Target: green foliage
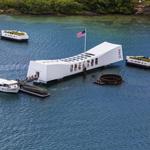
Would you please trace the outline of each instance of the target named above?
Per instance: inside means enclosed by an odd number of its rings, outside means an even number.
[[[32,14],[81,14],[86,11],[91,12],[98,14],[118,13],[125,14],[129,14],[133,13],[133,7],[132,0],[0,0],[0,9],[8,9],[12,8],[17,10],[23,13]]]
[[[56,12],[64,14],[75,14],[81,11],[82,9],[82,5],[74,0],[55,0],[55,12]]]
[[[87,8],[86,6],[87,10],[95,12],[99,14],[103,13],[107,14],[108,13],[115,13],[128,14],[133,13],[133,5],[132,0],[90,0],[92,1],[86,0],[78,0],[78,2],[82,3],[87,6]]]
[[[13,8],[17,8],[19,3],[18,4],[18,0],[0,0],[0,9],[6,9]]]

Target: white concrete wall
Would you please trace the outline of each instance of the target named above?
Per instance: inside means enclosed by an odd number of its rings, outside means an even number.
[[[47,81],[49,81],[57,79],[61,79],[65,76],[67,75],[65,74],[69,74],[70,65],[64,64],[60,64],[62,63],[58,64],[51,64],[47,66],[47,79],[46,77]]]
[[[104,64],[102,65],[105,66],[119,61],[123,60],[123,56],[122,47],[121,46],[119,47],[114,49],[101,56],[99,59],[100,64]]]
[[[47,69],[45,65],[39,63],[34,61],[30,61],[29,67],[28,70],[27,77],[29,77],[36,74],[36,72],[39,72],[39,80],[41,80],[45,82],[47,81],[46,78],[47,80],[46,76],[47,78]]]
[[[39,72],[39,81],[45,83],[49,81],[55,80],[57,79],[61,79],[67,76],[79,73],[83,71],[83,67],[81,67],[80,71],[78,68],[76,71],[74,69],[71,73],[70,68],[70,67],[73,62],[72,63],[58,62],[54,62],[47,64],[42,64],[35,61],[30,61],[27,77],[31,76],[36,74],[36,72]],[[123,47],[119,46],[118,47],[98,56],[90,57],[89,59],[79,62],[80,61],[76,62],[73,63],[79,65],[80,62],[81,64],[81,66],[83,66],[83,62],[87,70],[89,70],[100,67],[108,65],[119,61],[123,60],[123,55],[122,48]],[[87,60],[90,60],[90,65],[93,58],[94,60],[94,65],[92,66],[87,67]],[[95,62],[95,58],[98,58],[98,63],[96,66]]]

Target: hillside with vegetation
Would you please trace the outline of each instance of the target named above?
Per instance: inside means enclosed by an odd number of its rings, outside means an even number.
[[[60,14],[69,15],[90,15],[109,14],[133,14],[134,12],[134,4],[133,0],[0,0],[0,13],[18,13],[31,14],[40,15],[47,14],[56,15]]]

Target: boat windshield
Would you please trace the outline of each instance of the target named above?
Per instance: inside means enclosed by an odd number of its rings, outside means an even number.
[[[7,84],[3,84],[4,87],[9,87],[9,85]]]
[[[5,32],[11,34],[21,36],[25,35],[25,33],[24,32],[12,31],[7,31]]]
[[[133,59],[139,60],[143,61],[150,62],[150,58],[146,57],[130,57]]]

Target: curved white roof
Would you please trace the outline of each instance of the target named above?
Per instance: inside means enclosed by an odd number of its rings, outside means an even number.
[[[110,42],[104,42],[96,46],[89,50],[88,51],[88,52],[93,54],[96,55],[100,55],[105,53],[111,50],[121,46],[121,45],[109,43]]]
[[[118,47],[121,47],[121,45],[113,44],[108,42],[104,42],[87,51],[83,53],[70,57],[61,59],[51,60],[41,60],[35,61],[35,62],[46,65],[50,64],[59,63],[66,63],[70,62],[68,63],[79,61],[84,61],[90,58],[105,54],[105,53]]]

